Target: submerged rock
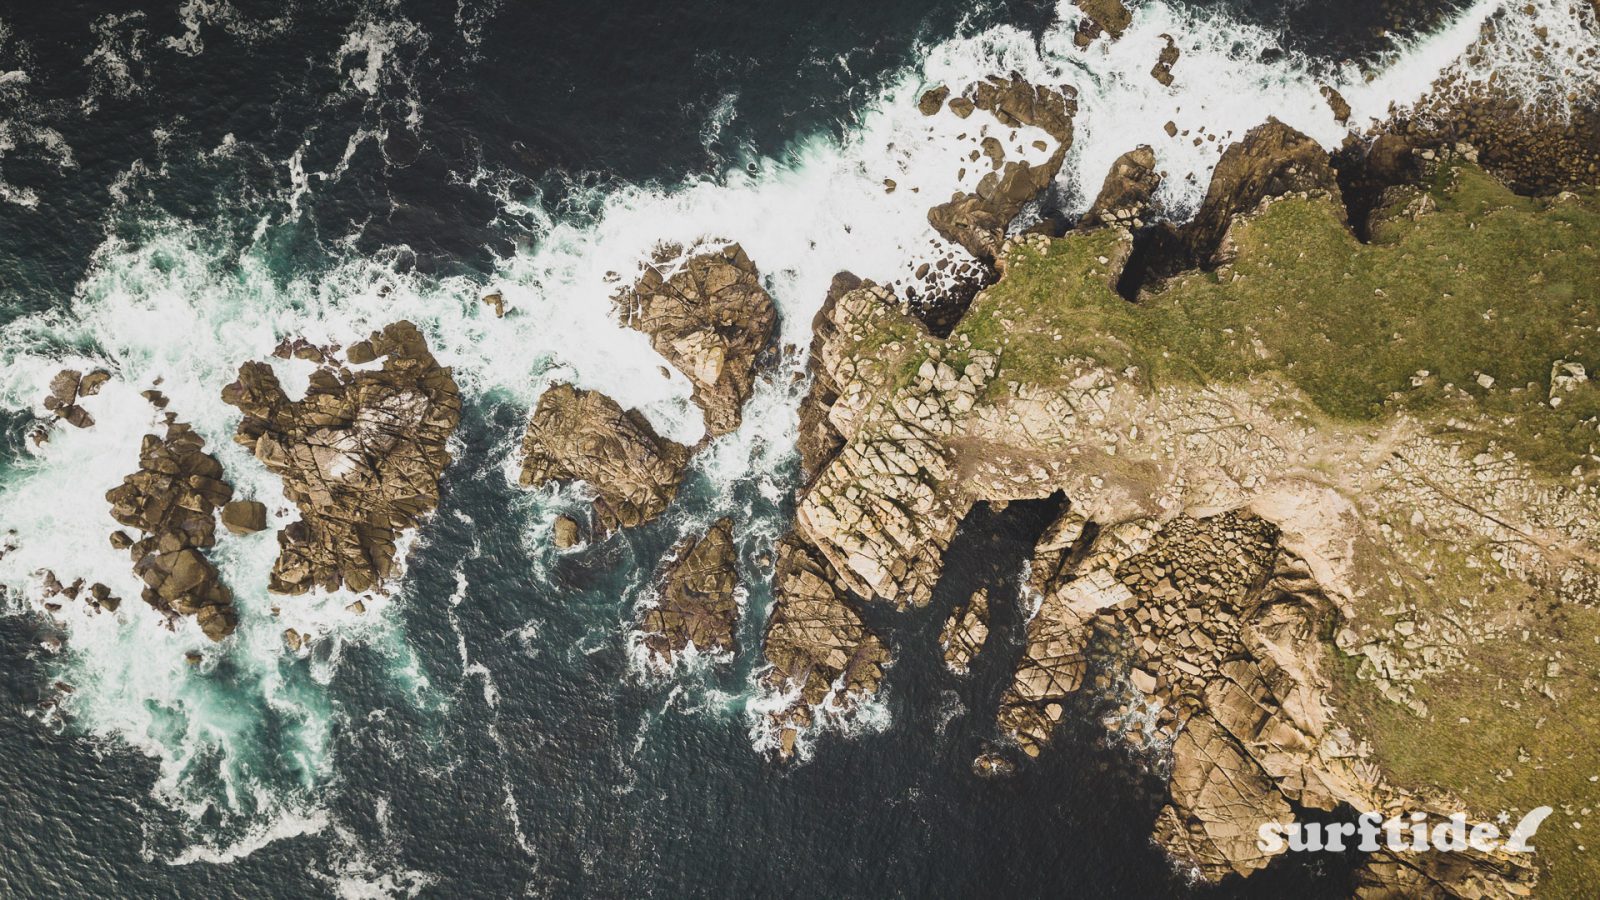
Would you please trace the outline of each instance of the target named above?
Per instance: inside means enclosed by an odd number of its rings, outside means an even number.
[[[182,422],[168,425],[164,439],[150,433],[142,439],[139,469],[106,494],[113,516],[120,524],[140,530],[142,537],[128,545],[135,573],[146,583],[141,598],[153,608],[167,615],[193,617],[210,640],[220,641],[233,632],[238,620],[231,593],[203,551],[215,545],[215,516],[217,508],[231,500],[232,489],[224,480],[221,463],[203,450],[205,441]],[[115,609],[108,590],[91,592],[103,608]]]
[[[761,286],[758,270],[737,243],[691,256],[671,270],[662,262],[648,266],[632,290],[617,299],[623,323],[649,335],[654,348],[692,382],[694,400],[704,411],[708,436],[713,438],[737,429],[743,409],[753,390],[758,358],[773,342],[778,318],[773,300]]]
[[[607,395],[562,384],[553,385],[541,396],[524,437],[520,484],[533,487],[553,481],[582,481],[595,491],[594,509],[597,534],[603,535],[619,528],[638,526],[662,514],[676,494],[689,458],[688,448],[658,434],[638,410],[625,411]]]
[[[730,653],[734,648],[734,629],[738,618],[736,552],[732,534],[732,519],[724,518],[714,523],[706,533],[698,538],[686,538],[676,546],[661,576],[661,590],[653,605],[644,610],[639,627],[644,634],[643,643],[659,662],[668,666],[692,644],[699,653],[714,654]]]
[[[382,368],[354,371],[330,362],[313,372],[304,399],[290,401],[269,365],[254,361],[241,366],[238,380],[223,389],[223,400],[245,413],[234,438],[282,480],[285,496],[297,505],[302,518],[278,532],[279,550],[268,588],[276,593],[299,594],[315,589],[365,591],[379,587],[394,571],[397,538],[433,510],[439,500],[439,480],[451,457],[446,447],[460,420],[460,395],[449,369],[438,365],[417,327],[402,320],[349,347],[345,358],[354,365],[383,359]]]

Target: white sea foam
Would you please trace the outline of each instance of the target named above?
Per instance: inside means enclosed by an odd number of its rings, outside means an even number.
[[[1078,50],[1070,40],[1076,10],[1062,3],[1062,23],[1039,40],[1009,27],[929,48],[924,66],[890,83],[844,139],[820,136],[799,140],[778,158],[679,185],[614,187],[583,220],[557,221],[530,202],[505,210],[538,233],[537,243],[502,260],[490,284],[396,273],[405,251],[344,260],[327,271],[283,281],[271,274],[266,243],[236,255],[184,222],[153,223],[146,239],[108,238],[68,308],[24,318],[0,329],[0,407],[45,414],[39,403],[58,368],[107,366],[117,377],[85,405],[99,422],[85,432],[63,427],[0,483],[1,527],[17,529],[17,548],[0,559],[0,582],[28,603],[39,601],[39,569],[105,583],[126,601],[117,614],[95,616],[76,605],[60,616],[71,637],[58,674],[78,688],[67,702],[73,717],[94,734],[118,738],[160,760],[159,797],[185,810],[213,801],[259,811],[264,784],[277,784],[261,834],[305,821],[315,810],[293,794],[330,777],[333,710],[322,687],[335,675],[341,644],[355,639],[377,648],[417,698],[427,696],[427,681],[381,596],[366,598],[366,616],[345,610],[352,597],[273,598],[263,590],[276,548],[274,530],[244,538],[225,536],[213,556],[238,597],[242,625],[226,644],[211,646],[189,622],[167,632],[141,603],[126,552],[111,550],[105,491],[135,469],[140,437],[155,426],[155,413],[136,393],[157,384],[222,461],[238,494],[268,503],[275,526],[296,517],[275,478],[230,439],[239,415],[218,397],[243,360],[265,358],[284,335],[343,345],[397,318],[416,321],[471,403],[510,403],[526,409],[551,381],[569,380],[641,409],[665,435],[692,444],[704,433],[682,374],[660,375],[664,362],[641,333],[618,326],[610,300],[660,242],[740,241],[781,308],[781,342],[802,348],[832,275],[843,268],[884,283],[906,280],[920,263],[952,251],[928,226],[926,209],[973,184],[980,171],[963,160],[986,134],[1005,141],[1010,157],[1048,154],[1048,138],[1025,128],[1015,139],[986,116],[920,115],[915,98],[934,83],[955,86],[1013,69],[1034,80],[1078,87],[1077,138],[1059,182],[1067,207],[1082,209],[1113,158],[1140,143],[1151,144],[1167,177],[1161,198],[1176,215],[1194,208],[1224,143],[1273,115],[1332,147],[1346,135],[1322,99],[1314,67],[1293,55],[1261,63],[1270,36],[1212,13],[1181,13],[1159,1],[1140,4],[1123,40]],[[792,354],[758,388],[741,429],[712,443],[697,463],[716,496],[677,525],[702,528],[716,515],[744,513],[734,486],[751,483],[772,507],[793,487],[782,470],[792,451],[802,354]],[[1517,3],[1493,21],[1501,81],[1545,97],[1592,80],[1592,16],[1570,0],[1535,0],[1532,25]],[[1451,66],[1503,4],[1480,0],[1433,33],[1400,46],[1368,79],[1351,68],[1325,74],[1365,123],[1418,98],[1435,75]],[[379,97],[390,79],[408,77],[397,59],[419,39],[402,24],[367,23],[347,34],[338,62],[354,95]],[[227,4],[189,0],[176,48],[200,53],[202,28],[233,15]],[[13,123],[0,123],[0,156],[27,142],[70,165],[70,149]],[[1172,34],[1182,51],[1170,89],[1148,75],[1163,34]],[[289,723],[269,762],[249,753],[268,708]],[[849,727],[885,727],[888,708],[878,700],[848,717],[824,710],[819,721]],[[316,636],[309,664],[287,658],[279,636],[286,625]],[[765,512],[740,539],[770,546],[785,523]],[[526,499],[545,523],[573,497],[556,492]],[[747,705],[755,733],[777,697],[753,697]],[[500,320],[479,299],[486,290],[500,290],[509,312]],[[1533,39],[1559,41],[1581,56],[1532,52]],[[304,366],[274,362],[287,384],[304,385]],[[219,795],[196,786],[201,769],[220,776]],[[227,685],[212,676],[222,657],[240,674]],[[304,171],[283,193],[316,189],[318,180]],[[190,649],[206,656],[195,669],[182,662]],[[512,472],[515,436],[501,445]],[[511,182],[483,173],[485,189]],[[566,650],[596,652],[604,640]],[[537,650],[537,622],[524,639]],[[262,236],[284,223],[263,221]]]

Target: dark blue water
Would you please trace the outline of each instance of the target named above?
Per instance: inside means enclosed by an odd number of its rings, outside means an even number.
[[[235,810],[177,811],[150,797],[158,765],[124,744],[46,725],[30,714],[50,691],[51,670],[36,644],[45,626],[31,614],[0,618],[1,896],[316,897],[365,883],[400,895],[793,896],[1347,896],[1346,872],[1338,862],[1280,863],[1250,881],[1193,889],[1148,841],[1162,786],[1104,740],[1088,700],[1050,753],[1009,780],[979,781],[968,765],[992,734],[993,712],[1021,646],[1015,575],[1051,509],[1045,502],[976,513],[964,527],[933,605],[907,614],[872,611],[898,658],[883,692],[893,726],[849,737],[824,736],[807,764],[783,769],[754,753],[737,697],[746,687],[756,654],[682,684],[643,684],[629,671],[625,649],[628,593],[647,577],[675,534],[665,521],[559,560],[524,546],[520,508],[499,475],[506,434],[520,430],[525,409],[492,403],[468,410],[441,509],[415,553],[396,614],[430,691],[422,703],[377,646],[346,644],[329,685],[334,775],[301,785],[289,759],[266,786],[314,799],[328,819],[315,833],[280,838],[226,862],[171,863],[210,828],[225,846],[246,830]],[[1005,22],[1036,32],[1055,19],[1045,2],[755,2],[463,3],[235,3],[197,21],[199,44],[167,41],[189,31],[177,3],[130,12],[104,4],[7,4],[1,11],[0,71],[27,71],[26,80],[0,83],[0,115],[22,139],[0,156],[0,181],[35,204],[0,203],[0,321],[66,304],[109,235],[138,241],[174,221],[198,224],[223,243],[270,242],[273,276],[288,280],[355,253],[395,252],[398,267],[437,275],[489,272],[496,258],[540,239],[540,219],[502,205],[513,196],[556,218],[579,216],[608,187],[715,175],[815,133],[845,134],[877,87],[935,42]],[[1375,51],[1380,27],[1431,24],[1445,5],[1306,2],[1233,7],[1239,17],[1280,30],[1283,48],[1341,59]],[[997,639],[969,680],[947,675],[930,652],[949,605],[982,585],[995,592]],[[363,86],[369,43],[340,52],[369,29],[383,36],[385,77]],[[748,486],[735,487],[752,519],[780,521],[787,511]],[[326,173],[295,198],[284,189],[292,158],[305,172]],[[5,460],[19,458],[26,417],[7,414]],[[241,709],[264,719],[258,735],[270,755],[282,730],[271,710]],[[705,507],[713,487],[691,480],[679,515]],[[751,576],[770,537],[745,541],[744,571]],[[739,635],[748,652],[760,641],[760,617],[748,615]],[[470,586],[459,604],[449,603],[459,570]],[[52,134],[72,150],[68,165],[51,148]],[[755,582],[749,609],[764,610],[764,587]],[[211,678],[244,679],[223,664]]]

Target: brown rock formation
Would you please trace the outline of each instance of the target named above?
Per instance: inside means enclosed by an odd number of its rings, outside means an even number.
[[[597,493],[594,503],[597,530],[600,534],[645,523],[663,512],[675,496],[690,454],[685,446],[657,435],[647,420],[636,410],[625,411],[606,395],[556,383],[541,396],[524,437],[521,485],[534,486],[553,481],[584,481]]]
[[[62,370],[51,381],[48,394],[42,404],[58,418],[78,428],[92,427],[94,418],[76,402],[82,397],[94,395],[109,378],[109,373],[102,369],[97,369],[84,376],[76,370]]]
[[[1091,208],[1080,223],[1087,227],[1111,225],[1133,228],[1142,226],[1149,213],[1152,198],[1162,179],[1155,168],[1156,160],[1153,150],[1147,145],[1142,145],[1118,157],[1109,171]]]
[[[460,397],[449,369],[438,365],[417,327],[402,320],[348,348],[346,356],[352,365],[383,359],[382,369],[353,372],[330,362],[313,373],[304,399],[290,401],[269,365],[253,361],[240,367],[239,380],[223,389],[223,400],[245,413],[234,438],[282,479],[285,496],[298,505],[302,518],[278,533],[280,551],[268,586],[276,593],[299,594],[315,589],[364,591],[379,587],[393,572],[396,540],[404,530],[415,527],[438,503],[438,481],[451,458],[445,446],[460,420]]]
[[[940,645],[946,667],[952,672],[959,675],[967,674],[974,659],[986,643],[989,632],[989,613],[988,594],[986,590],[978,590],[967,601],[952,612],[941,632]]]
[[[652,346],[692,382],[694,400],[704,411],[708,436],[713,438],[737,429],[743,406],[752,394],[758,358],[773,343],[778,317],[772,299],[761,286],[757,269],[737,243],[720,249],[691,256],[675,270],[666,270],[662,259],[649,266],[631,291],[617,298],[622,322],[651,336]]]
[[[143,536],[128,547],[134,562],[134,571],[145,583],[142,600],[167,616],[193,616],[208,638],[218,642],[233,632],[238,620],[230,592],[203,551],[215,544],[215,510],[230,500],[233,490],[223,479],[222,465],[203,450],[204,440],[182,422],[168,425],[165,438],[146,434],[141,445],[139,470],[125,478],[123,483],[106,494],[114,518],[121,524],[139,530]],[[109,590],[91,593],[105,607]]]
[[[259,532],[266,529],[266,506],[259,501],[245,500],[238,500],[227,503],[222,509],[221,522],[233,534],[246,534]]]
[[[1163,35],[1165,43],[1151,72],[1152,77],[1165,86],[1170,86],[1174,80],[1171,70],[1180,57],[1180,52],[1175,42],[1170,35]]]
[[[732,535],[732,519],[722,518],[698,539],[686,538],[676,547],[662,574],[660,595],[641,617],[640,629],[644,634],[643,643],[658,662],[668,666],[691,644],[701,653],[722,654],[734,650],[734,630],[737,620],[737,554]]]
[[[1317,142],[1273,118],[1253,129],[1241,141],[1229,146],[1219,161],[1200,209],[1192,221],[1182,229],[1190,260],[1196,265],[1211,266],[1221,262],[1216,255],[1234,215],[1252,212],[1266,199],[1296,192],[1324,191],[1336,197],[1340,195],[1337,180],[1328,155]]]
[[[1334,115],[1336,121],[1342,124],[1347,124],[1353,110],[1340,92],[1330,86],[1322,85],[1320,91]]]
[[[558,516],[555,520],[552,527],[552,537],[554,545],[559,549],[569,549],[578,545],[581,541],[581,535],[579,525],[577,521],[567,516]]]
[[[926,116],[935,115],[943,106],[949,94],[949,88],[941,85],[924,92],[919,98],[918,107],[920,112]]]
[[[1340,187],[1328,153],[1312,139],[1272,118],[1226,149],[1213,174],[1205,199],[1195,216],[1181,227],[1162,222],[1151,234],[1124,280],[1136,286],[1148,286],[1193,268],[1215,268],[1229,261],[1225,239],[1234,216],[1254,212],[1264,200],[1295,192],[1323,192],[1342,199]]]
[[[762,679],[768,688],[781,695],[795,695],[790,705],[769,715],[780,736],[780,755],[787,758],[793,751],[796,733],[812,724],[816,709],[825,705],[843,711],[876,692],[890,658],[886,646],[863,623],[845,592],[835,581],[829,565],[792,536],[780,542],[773,585],[774,605],[763,642],[763,652],[771,667]]]
[[[1073,0],[1074,4],[1084,13],[1084,19],[1080,21],[1075,36],[1075,44],[1081,48],[1086,47],[1102,34],[1109,34],[1112,40],[1120,38],[1123,32],[1131,22],[1132,16],[1120,0]]]
[[[980,260],[992,260],[1004,239],[1008,226],[1027,203],[1049,186],[1060,169],[1072,141],[1072,117],[1077,111],[1073,92],[1032,85],[1015,76],[1006,79],[992,78],[968,87],[962,96],[950,101],[951,110],[957,110],[957,100],[963,100],[972,108],[987,111],[1005,127],[1037,126],[1058,141],[1055,150],[1046,162],[1036,167],[1025,160],[995,161],[997,168],[983,176],[973,194],[954,193],[950,201],[929,210],[929,222],[944,237],[961,245]]]

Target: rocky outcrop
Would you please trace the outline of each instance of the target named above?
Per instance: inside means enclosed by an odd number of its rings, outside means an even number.
[[[940,645],[946,667],[954,674],[963,675],[970,671],[971,664],[986,643],[989,633],[989,606],[987,590],[980,589],[972,594],[968,601],[953,610],[941,632]]]
[[[446,447],[460,420],[460,395],[450,370],[438,364],[416,326],[402,320],[349,347],[344,358],[355,366],[383,359],[381,368],[354,371],[331,360],[313,372],[303,400],[289,400],[269,364],[252,361],[240,367],[238,380],[223,389],[223,400],[245,413],[234,438],[282,480],[284,495],[296,505],[302,517],[278,532],[279,550],[268,587],[278,594],[301,594],[315,589],[365,591],[380,587],[394,572],[397,538],[415,526],[439,503],[439,480],[451,457]]]
[[[756,267],[737,243],[675,260],[669,251],[647,268],[632,290],[618,297],[619,313],[623,323],[649,335],[654,348],[689,379],[693,387],[693,399],[704,411],[708,436],[713,438],[737,429],[743,408],[753,391],[758,359],[770,346],[776,333],[777,315],[773,301],[761,285]]]
[[[793,754],[798,734],[812,725],[820,711],[847,715],[862,699],[875,695],[890,657],[886,646],[863,622],[844,589],[836,583],[829,565],[792,535],[779,543],[773,585],[774,603],[763,642],[763,653],[770,667],[761,679],[768,690],[785,699],[784,706],[768,714],[769,722],[779,735],[779,755],[785,759]]]
[[[92,427],[94,419],[78,402],[79,398],[95,395],[110,377],[110,373],[102,369],[96,369],[85,375],[75,370],[61,370],[51,381],[48,394],[43,401],[43,406],[58,418],[78,428]]]
[[[1327,152],[1316,141],[1272,118],[1267,123],[1250,130],[1242,140],[1228,147],[1219,160],[1202,205],[1192,221],[1182,229],[1188,256],[1184,268],[1194,265],[1209,267],[1225,261],[1217,255],[1233,216],[1254,211],[1265,199],[1303,192],[1323,192],[1339,198],[1339,186]]]
[[[543,393],[532,416],[522,444],[523,459],[520,484],[533,487],[553,481],[584,481],[595,493],[594,507],[596,531],[602,535],[619,528],[638,526],[661,514],[675,496],[689,458],[687,447],[657,435],[647,419],[636,410],[625,411],[607,395],[557,383]]]
[[[1119,39],[1132,20],[1131,14],[1120,0],[1073,0],[1073,4],[1082,11],[1083,16],[1078,25],[1074,38],[1076,45],[1080,48],[1086,47],[1102,34],[1108,34],[1112,40]]]
[[[221,463],[204,451],[204,440],[183,423],[171,423],[163,439],[151,433],[143,438],[140,450],[139,469],[106,494],[113,519],[142,533],[140,539],[130,542],[126,533],[113,533],[113,545],[125,544],[134,561],[133,570],[145,584],[141,598],[153,608],[170,617],[192,617],[210,640],[221,641],[235,630],[238,620],[231,593],[204,552],[215,544],[216,510],[231,499],[233,489],[224,481]],[[95,585],[101,606],[110,595],[103,585]]]
[[[1180,58],[1180,52],[1173,38],[1169,35],[1162,35],[1165,43],[1151,72],[1152,77],[1164,86],[1169,86],[1175,81],[1171,70]]]
[[[1121,282],[1131,300],[1141,287],[1149,287],[1194,268],[1212,269],[1228,263],[1227,232],[1235,217],[1253,212],[1266,200],[1294,193],[1324,193],[1342,199],[1339,181],[1329,156],[1316,141],[1272,118],[1226,149],[1216,167],[1203,202],[1193,218],[1183,226],[1162,222],[1143,236],[1140,247]],[[1168,134],[1176,134],[1176,128],[1169,123]]]
[[[900,377],[905,355],[931,339],[918,323],[894,306],[892,294],[868,283],[841,296],[831,310],[829,325],[834,336],[818,357],[820,375],[838,387],[838,398],[828,409],[828,420],[842,438],[842,447],[800,499],[795,531],[829,561],[841,584],[858,596],[921,605],[930,597],[944,551],[973,499],[967,492],[946,490],[958,486],[946,440],[956,416],[969,410],[995,370],[996,357],[982,350],[972,353],[959,370],[930,354],[924,366],[916,367],[906,395],[888,409],[872,408],[874,394]],[[884,345],[882,353],[857,353],[862,341],[885,332],[903,336]]]
[[[1047,161],[1036,165],[1025,159],[1007,160],[998,140],[984,147],[992,162],[992,170],[984,175],[973,193],[953,193],[951,200],[929,210],[929,222],[944,238],[959,244],[979,260],[992,261],[1005,237],[1007,228],[1026,205],[1050,185],[1059,171],[1073,140],[1072,118],[1076,111],[1075,95],[1068,89],[1060,90],[1031,84],[1015,76],[1006,79],[994,78],[969,86],[962,95],[948,102],[953,111],[978,109],[988,112],[1006,128],[1039,127],[1057,142]]]
[[[1112,165],[1093,204],[1080,223],[1081,227],[1114,226],[1133,228],[1142,227],[1148,218],[1153,197],[1162,180],[1155,167],[1156,159],[1153,150],[1147,145],[1142,145],[1119,157]]]
[[[700,538],[686,538],[676,546],[661,576],[659,593],[644,610],[639,624],[643,644],[658,664],[668,667],[692,645],[701,654],[717,655],[731,653],[734,648],[734,630],[738,617],[737,586],[737,553],[733,540],[731,519],[723,518],[714,523]]]

